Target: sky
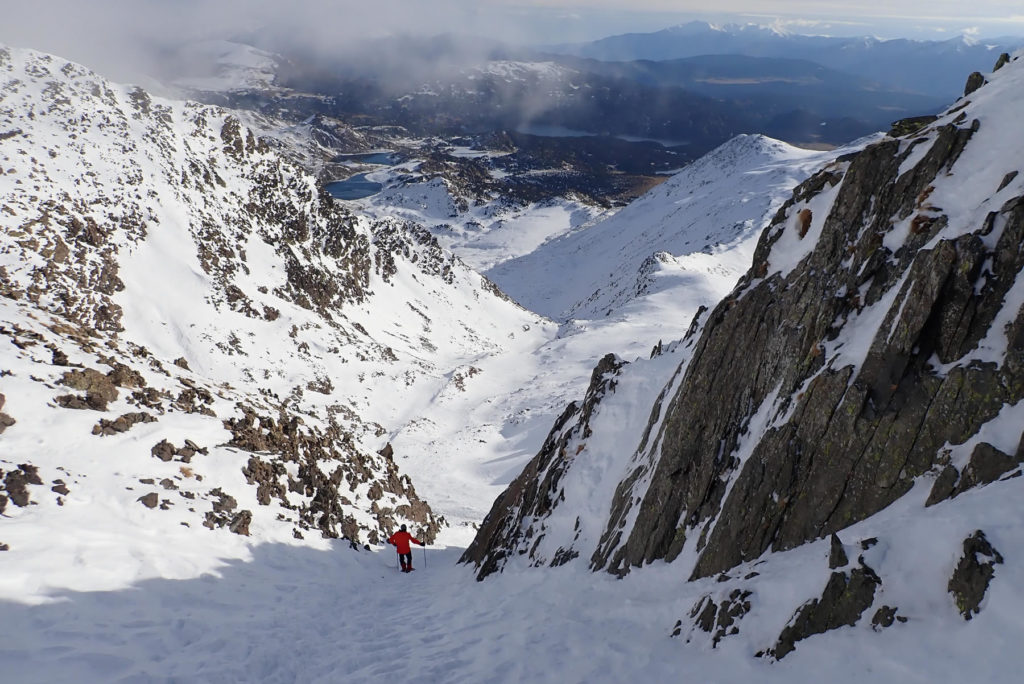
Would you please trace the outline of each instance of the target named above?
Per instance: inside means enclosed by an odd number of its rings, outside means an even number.
[[[841,2],[833,0],[776,0],[772,3],[743,0],[372,0],[128,0],[48,0],[44,2],[9,2],[2,12],[0,42],[48,51],[83,63],[118,81],[160,69],[168,48],[196,39],[229,37],[269,27],[299,44],[322,50],[334,50],[360,37],[411,32],[473,34],[517,44],[544,44],[585,41],[619,33],[654,31],[696,19],[720,23],[759,23],[798,33],[944,39],[964,34],[980,38],[1003,35],[1024,35],[1024,7],[1019,0],[929,0],[888,0],[884,3]]]

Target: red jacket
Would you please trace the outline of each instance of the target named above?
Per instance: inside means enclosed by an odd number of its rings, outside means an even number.
[[[399,554],[411,554],[410,541],[422,546],[422,542],[416,539],[408,531],[397,531],[387,539],[387,543],[394,545]]]

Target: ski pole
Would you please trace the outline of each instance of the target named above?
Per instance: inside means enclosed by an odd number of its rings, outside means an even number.
[[[423,546],[424,565],[424,570],[426,567],[426,562],[425,543]]]

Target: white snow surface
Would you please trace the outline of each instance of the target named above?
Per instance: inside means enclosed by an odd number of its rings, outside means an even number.
[[[519,573],[520,558],[482,584],[455,561],[493,499],[534,455],[565,403],[581,397],[596,359],[610,351],[634,362],[611,398],[573,476],[590,483],[592,495],[571,502],[591,543],[603,526],[613,485],[634,449],[628,427],[645,424],[656,394],[689,352],[681,345],[648,360],[653,343],[681,338],[699,305],[713,305],[746,269],[758,235],[794,185],[833,158],[755,136],[731,142],[602,223],[594,210],[569,203],[519,209],[485,222],[480,214],[460,215],[443,184],[379,196],[361,206],[368,212],[454,226],[441,242],[497,282],[530,312],[488,295],[474,272],[461,269],[452,288],[402,262],[392,286],[374,280],[372,300],[345,312],[377,344],[393,348],[399,362],[337,357],[331,341],[305,310],[270,299],[283,315],[272,327],[215,307],[203,297],[210,287],[186,238],[189,199],[152,203],[158,226],[125,263],[121,276],[131,293],[173,282],[175,297],[122,298],[129,336],[162,360],[188,357],[193,375],[229,384],[213,406],[223,416],[247,388],[282,392],[320,375],[331,378],[349,406],[385,433],[358,435],[368,445],[395,444],[396,460],[426,500],[453,523],[434,548],[414,550],[416,573],[399,574],[390,549],[353,550],[345,543],[313,538],[294,540],[273,518],[284,509],[239,500],[256,514],[250,537],[200,529],[184,509],[146,510],[137,503],[140,476],[166,475],[185,491],[240,484],[247,454],[222,445],[228,437],[219,422],[180,412],[101,440],[89,434],[96,414],[50,407],[58,368],[37,382],[45,349],[6,350],[0,358],[0,388],[17,423],[0,436],[0,469],[30,458],[47,476],[45,486],[31,486],[35,506],[7,508],[0,527],[0,607],[0,679],[13,682],[621,682],[630,680],[733,682],[861,682],[1014,681],[1024,612],[1024,525],[1019,514],[1021,478],[986,486],[921,512],[930,482],[842,535],[853,558],[858,540],[883,535],[887,543],[864,553],[883,580],[883,601],[909,620],[878,634],[866,614],[858,624],[799,642],[796,651],[778,663],[751,654],[770,647],[798,604],[819,596],[828,577],[826,540],[744,564],[728,582],[686,582],[687,563],[657,563],[618,581],[579,562],[555,569]],[[967,622],[957,615],[945,585],[962,552],[961,541],[979,528],[1004,556],[979,615]],[[669,633],[704,595],[721,600],[737,587],[755,591],[740,634],[714,646],[703,632]],[[174,463],[140,463],[135,455],[165,436],[179,442],[181,434],[212,447],[201,488]],[[250,277],[237,282],[243,290],[276,283],[274,251],[257,238],[247,241]],[[0,298],[0,320],[57,340],[47,317]],[[18,171],[0,177],[0,203],[15,195],[25,162],[0,140],[0,166]],[[5,83],[25,100],[0,95],[0,110],[42,102],[46,79],[21,78],[32,85]],[[1022,158],[1012,145],[977,150],[999,169]],[[63,152],[67,133],[33,122],[30,135]],[[213,346],[233,330],[248,355],[245,363]],[[991,86],[1023,93],[1021,69],[1005,69]],[[81,173],[73,159],[51,174],[57,185],[70,185]],[[49,488],[58,466],[72,491],[59,503]],[[304,359],[286,339],[293,324],[312,352]],[[71,361],[93,365],[96,359],[69,347]],[[91,138],[94,162],[111,141]],[[13,116],[3,111],[0,134],[14,126]],[[211,138],[202,153],[217,156],[220,142]],[[326,407],[315,393],[305,395],[313,410]],[[1019,407],[1004,410],[1004,423],[1018,419]],[[266,369],[254,383],[244,369]],[[12,50],[23,64],[39,58]],[[978,183],[1006,173],[995,168]],[[178,124],[182,106],[169,106]]]

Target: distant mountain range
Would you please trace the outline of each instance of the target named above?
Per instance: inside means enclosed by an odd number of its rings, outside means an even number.
[[[1024,45],[1024,37],[1008,37],[982,43],[961,36],[943,41],[924,41],[904,39],[883,40],[871,37],[842,37],[812,36],[783,33],[771,28],[749,24],[717,26],[704,22],[693,22],[650,33],[632,33],[613,36],[587,43],[552,46],[549,51],[606,61],[669,60],[710,55],[738,55],[750,57],[805,60],[877,82],[888,89],[901,89],[949,99],[961,93],[963,74],[991,69],[998,55]]]

